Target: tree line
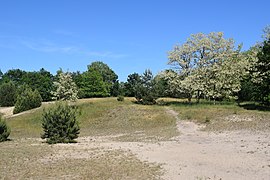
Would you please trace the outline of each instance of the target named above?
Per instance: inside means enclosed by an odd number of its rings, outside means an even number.
[[[251,47],[246,51],[241,51],[242,45],[235,45],[235,41],[232,38],[226,39],[222,32],[214,32],[207,34],[200,33],[191,35],[184,43],[174,46],[172,50],[168,52],[168,63],[172,68],[163,71],[154,76],[150,70],[145,70],[144,74],[133,73],[127,76],[127,82],[119,82],[117,74],[106,64],[100,61],[93,62],[87,66],[86,72],[65,72],[61,69],[54,75],[43,68],[38,71],[28,72],[18,69],[12,69],[3,74],[0,70],[0,106],[12,106],[20,101],[22,95],[29,98],[33,96],[40,101],[48,101],[64,99],[69,96],[70,99],[98,97],[123,96],[135,97],[138,103],[147,104],[155,104],[158,97],[173,97],[186,98],[190,102],[193,97],[199,102],[203,98],[214,102],[226,100],[249,101],[255,101],[269,105],[270,99],[270,26],[264,28],[263,41]],[[41,103],[34,102],[38,105]]]

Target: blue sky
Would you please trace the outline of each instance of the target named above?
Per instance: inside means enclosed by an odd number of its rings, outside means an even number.
[[[200,32],[207,33],[214,31],[223,31],[226,38],[234,38],[237,44],[244,43],[243,49],[247,49],[261,39],[262,30],[265,26],[270,24],[269,0],[244,1],[238,0],[215,1],[211,0],[191,0],[187,1],[175,0],[46,0],[42,1],[34,0],[0,0],[0,69],[4,72],[13,68],[18,68],[29,71],[37,71],[42,67],[54,74],[60,67],[64,70],[75,71],[85,71],[89,63],[98,60],[105,62],[117,73],[121,81],[125,81],[128,75],[134,72],[142,73],[146,69],[151,69],[155,74],[167,68],[167,53],[175,44],[184,42],[192,34]]]

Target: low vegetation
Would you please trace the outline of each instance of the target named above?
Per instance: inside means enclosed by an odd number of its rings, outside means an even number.
[[[78,136],[80,128],[77,119],[77,114],[78,114],[76,106],[71,106],[66,103],[60,103],[62,102],[58,103],[52,107],[46,110],[44,110],[42,117],[42,127],[44,132],[41,137],[42,139],[46,139],[46,142],[50,144],[61,143],[68,143],[75,142],[74,139],[76,139]]]
[[[205,125],[204,130],[211,131],[251,130],[254,131],[270,131],[270,108],[266,106],[262,106],[258,104],[246,103],[242,103],[239,105],[233,102],[220,102],[214,106],[211,101],[203,101],[198,104],[194,99],[191,104],[183,100],[179,99],[168,99],[164,98],[160,100],[163,104],[170,105],[175,111],[179,113],[179,118],[183,120],[192,121],[201,124]]]
[[[2,83],[4,84],[0,85],[0,106],[14,106],[14,105],[16,101],[16,87],[14,83],[12,82],[8,82],[6,83]]]
[[[128,151],[122,150],[92,147],[90,143],[95,143],[95,139],[104,138],[110,142],[151,142],[170,141],[174,137],[179,135],[176,125],[177,123],[177,118],[167,111],[172,110],[179,113],[178,116],[180,120],[186,120],[205,125],[205,130],[210,131],[246,130],[267,131],[269,132],[270,128],[269,122],[270,116],[268,109],[252,110],[248,110],[244,103],[239,106],[235,103],[226,102],[213,105],[212,102],[203,101],[198,104],[193,100],[191,104],[179,99],[165,98],[157,100],[157,105],[149,106],[137,104],[135,98],[125,98],[125,101],[120,102],[115,100],[115,98],[96,98],[94,99],[83,99],[76,102],[81,114],[78,118],[80,126],[80,136],[79,143],[73,144],[62,144],[50,146],[43,142],[40,138],[40,134],[43,133],[42,125],[45,117],[60,119],[66,113],[60,113],[65,109],[57,104],[46,103],[40,108],[19,115],[11,117],[7,120],[7,124],[12,130],[10,137],[11,141],[5,142],[0,144],[1,151],[0,178],[48,178],[57,177],[61,179],[70,178],[80,178],[91,177],[94,179],[106,179],[110,178],[119,179],[159,179],[163,173],[161,165],[139,160],[135,155]],[[60,132],[62,131],[56,128],[58,124],[53,123],[53,128]],[[75,114],[68,114],[74,118],[70,118],[74,120]],[[64,107],[72,109],[69,105]]]
[[[0,144],[1,152],[0,175],[0,179],[80,179],[87,179],[91,177],[91,179],[159,179],[163,172],[160,165],[158,164],[141,161],[133,154],[131,152],[127,152],[120,150],[108,150],[100,148],[83,147],[79,148],[68,145],[64,147],[62,146],[48,146],[48,145],[32,139],[27,139],[23,140],[16,140],[3,143]],[[88,156],[81,156],[85,154]]]
[[[4,120],[3,121],[0,114],[0,142],[6,141],[8,138],[10,134],[10,128],[9,128]]]
[[[13,113],[15,114],[28,110],[35,108],[40,107],[42,102],[42,98],[38,91],[36,90],[33,91],[30,87],[26,87],[22,89],[20,94],[17,97],[17,98],[14,109]]]

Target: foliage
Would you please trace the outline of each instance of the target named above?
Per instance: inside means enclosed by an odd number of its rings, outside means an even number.
[[[55,99],[60,100],[68,100],[75,101],[78,97],[78,89],[75,83],[72,78],[71,74],[67,72],[66,73],[62,72],[58,75],[58,81],[55,81],[54,84],[55,88],[56,86],[56,90],[51,93],[53,94]]]
[[[21,92],[17,97],[17,98],[13,112],[15,114],[28,110],[35,108],[40,107],[42,103],[42,98],[38,91],[36,90],[33,91],[32,89],[26,86],[23,86],[25,87],[20,90]]]
[[[251,72],[253,76],[253,80],[254,82],[257,86],[259,90],[259,100],[266,104],[269,104],[270,102],[270,38],[267,40],[265,40],[260,50],[257,55],[258,60],[254,66],[254,68]]]
[[[25,71],[18,69],[10,69],[12,70],[8,70],[2,77],[2,82],[7,82],[11,81],[15,83],[16,87],[17,85],[21,85],[23,84],[22,79],[22,78],[26,73]]]
[[[3,121],[0,115],[0,142],[6,141],[8,138],[10,134],[10,128],[9,128],[4,120]]]
[[[41,137],[42,139],[46,139],[47,143],[51,144],[60,143],[66,143],[75,142],[74,139],[76,139],[78,136],[80,129],[79,124],[77,120],[77,115],[78,111],[76,106],[70,106],[66,103],[58,103],[53,107],[47,110],[44,110],[43,114],[42,123],[42,127],[44,131],[44,133]]]
[[[52,94],[51,94],[53,86],[53,75],[49,72],[42,68],[40,71],[36,72],[37,71],[32,72],[28,72],[23,75],[21,80],[22,82],[28,84],[32,89],[36,89],[40,92],[41,98],[42,96],[43,101],[48,101],[52,100]]]
[[[124,101],[124,96],[120,95],[117,97],[118,102],[119,101]]]
[[[135,87],[135,97],[138,103],[144,104],[147,105],[151,105],[156,103],[156,100],[158,97],[157,87],[155,82],[153,76],[152,72],[149,70],[145,70],[145,71],[141,77],[140,82],[141,83],[136,84]]]
[[[114,92],[118,90],[113,88],[117,88],[117,85],[115,85],[117,82],[118,77],[114,71],[106,64],[100,61],[96,61],[87,66],[89,72],[95,72],[99,73],[102,77],[102,81],[106,84],[107,90],[110,94],[112,96],[118,95]]]
[[[110,95],[114,97],[119,96],[117,95],[121,94],[120,84],[118,80],[112,85],[110,92]]]
[[[169,57],[169,64],[175,66],[177,73],[171,72],[167,72],[167,79],[172,90],[186,95],[190,103],[192,97],[195,96],[198,102],[201,97],[216,100],[220,100],[226,98],[235,98],[232,96],[240,90],[240,82],[246,66],[244,61],[242,61],[239,53],[240,47],[236,50],[234,50],[234,39],[223,39],[223,33],[219,32],[213,32],[206,35],[201,33],[192,35],[184,44],[175,46],[173,50],[169,52],[168,59]]]
[[[136,96],[135,95],[135,90],[136,92],[135,88],[137,85],[141,83],[141,78],[139,74],[138,73],[134,73],[129,75],[128,76],[127,81],[124,85],[125,92],[125,96],[132,97]]]
[[[3,77],[3,73],[0,68],[0,85]]]
[[[90,71],[92,72],[86,71],[88,72],[84,72],[81,76],[81,80],[78,84],[80,95],[80,96],[84,98],[97,97],[104,97],[109,96],[109,92],[107,87],[103,80],[102,81],[102,77],[98,72],[94,71]]]
[[[1,85],[0,86],[0,106],[14,106],[16,99],[16,88],[15,84],[11,81],[10,82],[4,83]]]

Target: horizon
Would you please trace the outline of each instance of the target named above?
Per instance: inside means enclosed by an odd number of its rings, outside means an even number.
[[[270,24],[270,14],[268,10],[270,2],[266,0],[259,0],[251,2],[241,1],[236,2],[231,0],[218,3],[212,0],[180,2],[176,0],[138,1],[128,1],[121,0],[111,1],[107,0],[97,1],[65,1],[61,0],[57,1],[50,0],[42,2],[31,0],[25,2],[13,0],[15,1],[1,2],[0,11],[0,57],[1,61],[0,68],[3,73],[11,69],[19,69],[27,71],[38,71],[42,68],[54,74],[60,67],[65,71],[74,72],[78,71],[82,72],[87,70],[87,66],[95,61],[101,61],[107,64],[118,76],[119,81],[125,82],[128,75],[135,72],[141,74],[148,68],[155,74],[170,67],[167,63],[167,52],[171,50],[174,45],[184,43],[191,34],[223,31],[225,38],[234,38],[236,47],[243,42],[243,50],[247,50],[257,42],[262,41],[263,28]]]

